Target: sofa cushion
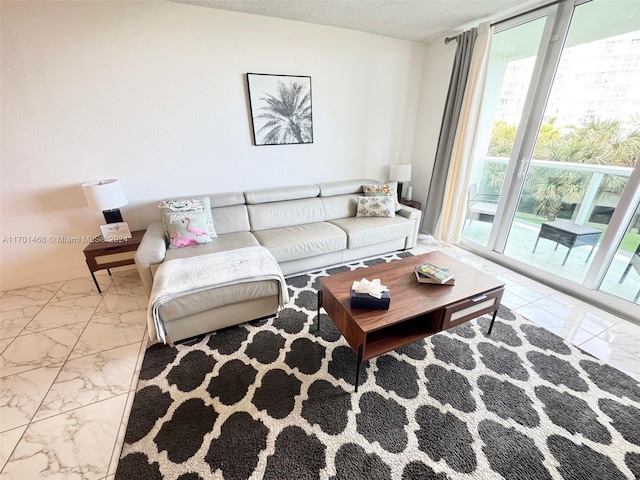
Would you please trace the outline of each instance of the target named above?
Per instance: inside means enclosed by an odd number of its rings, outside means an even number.
[[[333,220],[330,223],[334,224],[346,232],[348,248],[357,248],[362,247],[406,237],[412,235],[414,222],[401,216],[393,217],[355,217]]]
[[[193,198],[169,199],[161,201],[158,205],[165,230],[165,234],[169,243],[169,248],[178,248],[210,242],[217,235],[215,230],[211,212],[210,201],[208,197],[195,197]]]
[[[188,316],[204,312],[223,306],[264,297],[277,296],[279,291],[278,281],[272,280],[261,280],[261,281],[242,283],[208,290],[177,298],[164,304],[159,307],[159,313],[164,322],[168,322]]]
[[[358,200],[357,211],[356,217],[395,217],[395,202],[392,196],[373,196],[369,197],[365,196],[361,196]]]
[[[306,224],[253,232],[255,236],[262,246],[267,247],[278,262],[288,261],[341,250],[347,248],[347,236],[344,231],[336,226],[326,222]]]
[[[238,233],[223,234],[216,237],[209,243],[177,249],[170,249],[166,251],[165,261],[178,258],[184,258],[206,254],[237,249],[252,246],[258,246],[259,244],[254,235],[249,232],[236,232]]]
[[[364,184],[362,187],[364,195],[368,197],[371,196],[389,196],[393,197],[395,204],[395,210],[398,211],[401,205],[399,203],[397,194],[398,182],[394,181],[383,184]]]

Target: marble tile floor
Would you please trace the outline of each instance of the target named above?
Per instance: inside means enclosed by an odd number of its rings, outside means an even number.
[[[97,276],[104,294],[98,294],[90,277],[20,289],[0,293],[0,480],[47,479],[113,479],[146,345],[145,322],[146,297],[135,268],[125,267],[113,271],[113,278],[101,271]],[[503,304],[557,334],[606,362],[640,380],[640,326],[617,317],[540,284],[457,247],[430,242],[427,237],[413,251],[417,254],[439,249],[474,267],[503,280],[507,285]]]

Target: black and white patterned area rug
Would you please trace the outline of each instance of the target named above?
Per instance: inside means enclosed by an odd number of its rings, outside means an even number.
[[[523,480],[566,479],[611,480],[640,478],[640,383],[503,307],[490,337],[486,333],[490,319],[485,316],[364,363],[359,390],[354,394],[355,355],[323,312],[320,332],[315,331],[317,277],[399,258],[395,255],[288,279],[292,302],[277,318],[235,326],[176,346],[153,346],[146,351],[116,477],[123,480],[170,479],[186,480],[225,479],[512,479]]]

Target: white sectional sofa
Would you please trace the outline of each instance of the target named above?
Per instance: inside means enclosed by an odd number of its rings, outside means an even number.
[[[135,256],[135,261],[147,293],[151,292],[154,274],[160,264],[169,260],[259,245],[267,248],[276,259],[285,276],[366,257],[412,248],[416,243],[421,217],[421,211],[402,205],[394,217],[356,217],[357,199],[363,195],[362,185],[381,183],[375,180],[361,179],[356,180],[253,190],[233,193],[220,193],[209,195],[212,215],[217,236],[212,242],[195,246],[168,249],[161,221],[149,225]],[[275,314],[278,307],[278,289],[274,282],[258,282],[227,287],[194,295],[163,305],[162,311],[167,331],[175,341],[253,319]]]

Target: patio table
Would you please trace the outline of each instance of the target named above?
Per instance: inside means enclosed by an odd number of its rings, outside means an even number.
[[[540,238],[552,240],[556,242],[555,250],[557,250],[559,243],[568,248],[562,266],[564,266],[572,249],[579,246],[590,245],[591,249],[585,261],[587,264],[592,254],[594,249],[603,233],[599,230],[569,221],[556,221],[552,222],[542,222],[532,253],[535,253]]]

